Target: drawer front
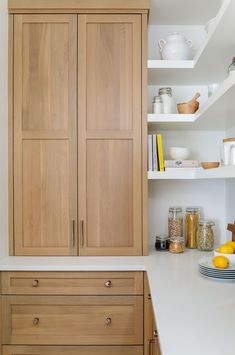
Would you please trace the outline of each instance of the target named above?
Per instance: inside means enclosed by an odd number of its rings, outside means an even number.
[[[2,294],[9,294],[36,295],[38,294],[51,295],[130,295],[134,294],[139,295],[143,295],[143,272],[3,272],[2,283]]]
[[[64,346],[49,346],[51,347],[45,346],[3,346],[3,355],[143,355],[143,346],[72,346],[68,347]]]
[[[128,344],[135,345],[143,345],[143,296],[36,296],[2,296],[3,316],[3,344],[22,344],[26,345],[30,344],[47,345],[124,345]]]

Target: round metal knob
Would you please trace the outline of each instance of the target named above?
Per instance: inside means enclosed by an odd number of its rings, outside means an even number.
[[[39,324],[39,320],[40,321],[38,317],[35,317],[33,321],[33,325],[35,326]]]
[[[108,327],[109,324],[110,326],[112,321],[111,317],[107,317],[105,321],[105,323]]]
[[[105,284],[106,287],[109,288],[112,286],[112,283],[109,279]]]
[[[32,283],[32,287],[38,287],[39,283],[39,280],[33,280]]]

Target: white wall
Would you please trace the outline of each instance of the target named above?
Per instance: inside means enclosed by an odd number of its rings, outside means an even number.
[[[8,197],[8,186],[7,182],[8,178],[8,160],[7,156],[8,148],[7,150],[8,138],[8,118],[7,105],[8,99],[7,92],[8,88],[7,84],[8,78],[8,68],[7,63],[8,59],[7,55],[8,51],[7,40],[8,36],[7,29],[8,31],[7,0],[0,0],[0,168],[1,166],[0,175],[0,257],[7,253],[7,246],[8,224],[8,205],[7,201]]]
[[[233,223],[235,220],[235,179],[229,179],[226,183],[226,195],[227,199],[226,200],[226,206],[227,210],[226,212],[227,218],[227,222],[229,223]],[[229,137],[235,137],[235,127],[232,129],[228,130],[226,136]],[[227,239],[231,239],[231,234],[229,231],[227,234]]]

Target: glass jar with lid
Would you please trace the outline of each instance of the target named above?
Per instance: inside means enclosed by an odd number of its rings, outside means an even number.
[[[215,224],[213,221],[209,220],[205,220],[203,221],[199,221],[199,223],[197,233],[197,246],[198,250],[203,251],[209,251],[213,250],[214,246],[214,235],[213,228],[212,228]]]
[[[155,247],[156,250],[159,251],[168,251],[169,249],[169,238],[168,236],[164,236],[158,235],[160,236],[156,236]]]
[[[193,207],[187,207],[186,210],[185,227],[186,225],[186,246],[189,248],[193,249],[197,248],[197,232],[199,220],[199,208]]]
[[[172,114],[177,113],[177,107],[174,99],[172,95],[172,90],[170,87],[166,87],[164,88],[160,88],[159,91],[159,96],[160,96],[163,103],[163,113],[166,114]]]
[[[176,237],[183,237],[183,223],[182,208],[180,207],[171,207],[169,208],[168,223],[168,232],[169,238]]]
[[[155,114],[159,114],[163,113],[163,103],[161,97],[157,95],[158,96],[154,96],[153,101],[153,113]]]
[[[185,242],[183,237],[178,236],[170,238],[169,252],[170,251],[172,253],[180,253],[184,252],[185,246]]]

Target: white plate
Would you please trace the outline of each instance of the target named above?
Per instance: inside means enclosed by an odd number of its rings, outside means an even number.
[[[206,279],[209,279],[214,281],[221,282],[234,283],[235,281],[235,280],[231,279],[233,280],[230,279],[216,278],[209,276],[201,274],[199,275]]]
[[[210,256],[208,256],[204,258],[199,260],[199,266],[201,266],[208,269],[213,270],[217,270],[218,272],[218,270],[222,272],[227,271],[231,271],[235,273],[235,266],[234,264],[230,264],[228,268],[224,269],[220,269],[216,268],[212,262],[212,257]]]
[[[234,275],[235,273],[235,271],[233,270],[224,269],[220,269],[218,268],[214,270],[200,266],[199,265],[199,269],[203,271],[211,272],[215,273],[222,274]]]
[[[235,274],[234,276],[220,275],[215,274],[211,273],[204,272],[198,271],[201,273],[199,274],[205,275],[209,277],[217,278],[222,279],[220,278],[226,279],[235,280]]]
[[[220,253],[215,250],[214,251],[214,255],[217,256],[225,256],[230,262],[230,264],[235,264],[235,254],[228,254]]]

